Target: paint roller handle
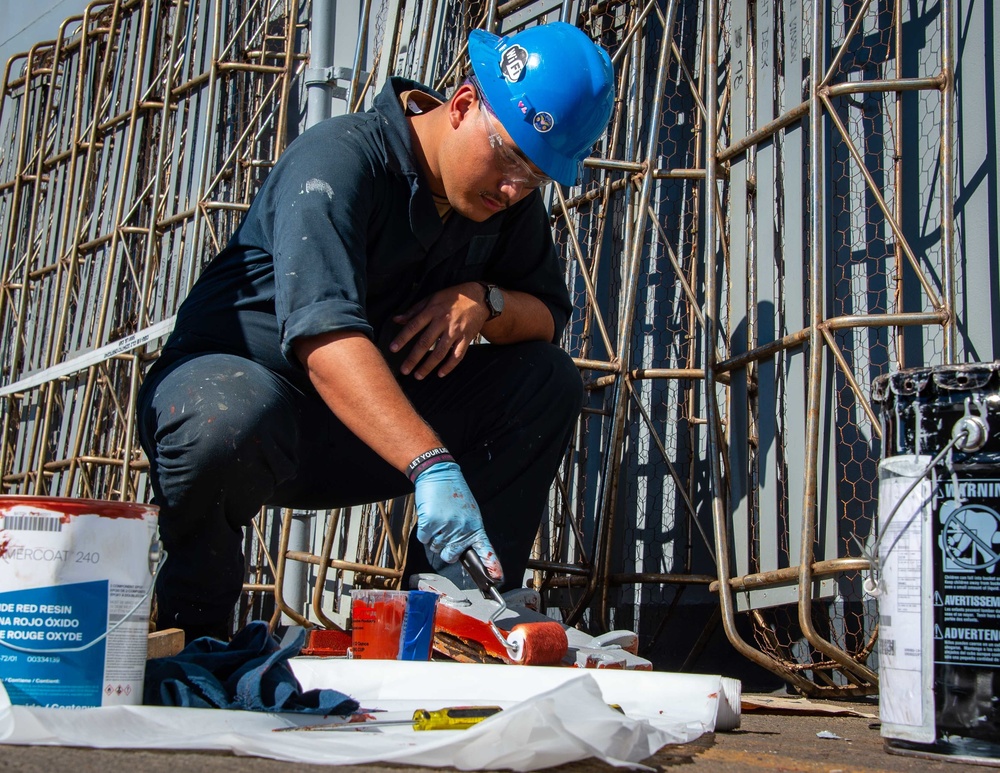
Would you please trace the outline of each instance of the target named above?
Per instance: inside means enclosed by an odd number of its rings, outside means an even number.
[[[497,593],[494,582],[489,575],[479,555],[472,547],[465,549],[458,559],[477,587],[487,599],[494,598]]]

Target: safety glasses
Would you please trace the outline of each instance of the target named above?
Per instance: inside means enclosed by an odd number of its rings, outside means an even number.
[[[476,90],[479,101],[478,111],[494,153],[495,163],[505,180],[513,184],[519,184],[528,189],[540,188],[552,182],[551,178],[534,173],[530,168],[527,161],[514,146],[506,143],[493,122],[492,112],[476,79],[470,76],[469,81]]]

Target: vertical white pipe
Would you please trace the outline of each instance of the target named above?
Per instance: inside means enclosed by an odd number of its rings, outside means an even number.
[[[333,84],[322,79],[320,73],[333,67],[333,53],[336,28],[336,0],[312,0],[311,8],[309,64],[306,91],[307,104],[306,129],[332,116],[332,102]]]
[[[307,106],[306,119],[306,129],[332,116],[332,96],[334,84],[323,78],[320,74],[333,67],[333,55],[336,26],[336,0],[311,0],[309,64],[306,91]],[[307,565],[299,561],[288,561],[285,566],[282,596],[289,607],[307,616]],[[288,538],[288,551],[311,552],[311,541],[313,514],[295,513],[292,518]],[[288,624],[295,622],[283,614],[281,623]]]

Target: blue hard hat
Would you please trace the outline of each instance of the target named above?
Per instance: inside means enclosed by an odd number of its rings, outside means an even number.
[[[473,30],[469,35],[468,46],[473,71],[490,108],[524,154],[548,176],[565,185],[576,184],[583,160],[590,154],[592,146],[605,130],[612,113],[614,98],[614,74],[610,56],[581,30],[567,23],[555,22],[526,29],[513,35],[500,37],[482,30]]]

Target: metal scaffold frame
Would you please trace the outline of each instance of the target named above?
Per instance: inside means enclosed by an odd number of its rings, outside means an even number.
[[[188,287],[229,234],[306,110],[297,110],[299,92],[315,85],[350,111],[365,109],[388,75],[406,75],[448,91],[462,76],[467,30],[485,26],[502,34],[555,18],[574,23],[607,48],[616,66],[616,113],[577,187],[546,189],[554,233],[576,309],[563,342],[584,374],[588,401],[553,491],[530,567],[551,613],[590,629],[633,628],[648,657],[674,646],[670,624],[684,605],[714,606],[716,614],[683,643],[693,664],[718,622],[737,651],[808,694],[862,694],[876,690],[876,614],[860,588],[875,534],[880,426],[867,395],[873,379],[898,367],[956,361],[954,205],[954,7],[949,1],[923,12],[899,2],[832,0],[652,0],[601,3],[387,1],[358,3],[358,42],[339,67],[305,72],[306,2],[237,0],[195,4],[145,0],[106,0],[67,22],[56,41],[38,45],[6,68],[0,122],[9,149],[0,158],[0,320],[3,352],[0,468],[4,492],[144,499],[148,494],[133,418],[138,384]],[[279,612],[307,624],[342,624],[341,600],[353,585],[399,584],[413,503],[397,501],[326,512],[263,511],[249,539],[246,615]],[[309,605],[289,601],[284,587],[289,561],[308,566]],[[288,543],[296,521],[306,529],[308,548]],[[261,603],[263,591],[275,591],[276,604]]]
[[[878,634],[871,603],[862,598],[858,575],[869,568],[865,542],[874,538],[874,510],[843,499],[855,473],[867,484],[873,504],[880,426],[868,398],[871,382],[881,372],[906,365],[902,330],[911,326],[941,330],[940,343],[926,342],[921,355],[948,362],[955,357],[952,122],[953,70],[951,4],[940,4],[938,70],[925,77],[904,77],[903,3],[888,9],[869,2],[843,4],[843,28],[828,23],[832,5],[814,0],[809,8],[811,49],[801,104],[787,91],[795,79],[797,2],[783,3],[784,65],[793,77],[785,80],[785,111],[775,111],[773,82],[759,60],[769,12],[761,5],[732,24],[735,31],[744,23],[756,46],[732,52],[736,70],[747,64],[746,100],[757,110],[737,111],[740,94],[732,96],[731,142],[708,161],[711,169],[729,168],[730,323],[747,313],[748,324],[742,330],[731,324],[727,358],[713,363],[714,337],[707,340],[710,406],[716,381],[727,380],[730,437],[711,450],[722,615],[728,637],[741,653],[778,673],[804,693],[870,693],[877,689],[877,675],[869,660]],[[907,169],[902,151],[905,93],[928,92],[940,100],[940,111],[929,110],[938,139],[920,149],[935,155],[940,194],[938,207],[925,208],[940,221],[939,249],[918,255],[906,231],[903,184]],[[846,187],[869,208],[859,222],[876,238],[860,248],[862,260],[842,258],[830,231]],[[796,610],[792,622],[810,652],[807,659],[778,656],[790,649],[778,643],[760,611],[776,603],[762,599],[770,592]],[[856,622],[853,648],[845,647],[845,631],[817,619],[817,599],[837,594],[868,606]],[[876,269],[885,286],[865,298],[868,313],[841,313],[854,300],[847,268],[862,262],[874,267],[878,247],[887,248]],[[876,139],[888,146],[886,170],[879,167],[872,136],[850,124],[852,107],[887,114],[895,130]],[[736,631],[734,612],[737,592],[752,610],[760,639],[753,647]],[[807,201],[806,264],[791,265],[801,248],[787,194]],[[884,59],[875,67],[850,66],[874,29],[883,36]],[[784,189],[771,199],[776,153],[802,154],[807,151],[802,177],[781,157]],[[840,330],[851,343],[855,331],[889,331],[876,346],[847,348],[836,337]],[[802,472],[789,465],[788,429],[804,429]],[[845,438],[844,415],[852,415],[852,432],[869,432],[862,458]],[[758,230],[745,239],[735,237],[735,211],[746,212]],[[789,513],[783,535],[764,521],[768,501],[778,514]],[[735,274],[738,241],[749,259],[745,276]],[[760,441],[783,436],[785,443],[769,458]],[[762,234],[759,228],[784,215],[784,227],[776,234]],[[757,486],[768,472],[784,477],[783,486]],[[735,541],[750,559],[730,561],[730,547]],[[795,251],[776,249],[773,239],[791,238]],[[760,310],[761,301],[773,302],[776,310],[768,320]],[[832,171],[847,169],[848,181],[827,179]],[[720,429],[710,439],[723,437],[718,412],[712,422]],[[738,121],[754,114],[743,135]],[[750,456],[733,440],[749,440]],[[787,409],[793,399],[801,413],[794,417]],[[762,279],[785,291],[776,296]],[[801,501],[800,520],[790,517]],[[801,287],[804,306],[798,304],[796,288]],[[747,305],[737,308],[744,288]],[[834,155],[850,160],[831,164]],[[778,423],[767,413],[776,407]],[[746,421],[743,434],[736,419]]]
[[[223,245],[266,171],[285,145],[291,86],[304,61],[299,42],[298,4],[281,1],[174,3],[152,0],[109,0],[91,3],[82,15],[65,20],[56,40],[41,43],[6,64],[0,116],[5,150],[0,152],[0,306],[2,361],[0,470],[5,493],[70,495],[125,500],[146,498],[145,463],[135,437],[135,401],[141,376],[172,324],[172,315],[206,261]]]

